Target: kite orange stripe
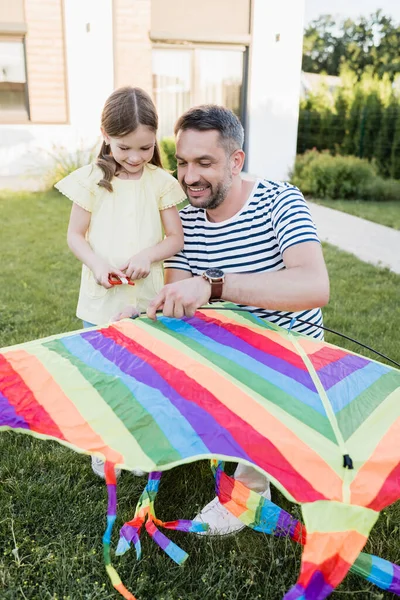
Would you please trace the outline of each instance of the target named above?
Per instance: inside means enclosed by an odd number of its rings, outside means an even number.
[[[357,475],[350,488],[351,492],[351,503],[362,506],[369,506],[374,501],[386,480],[397,465],[399,461],[397,448],[398,449],[400,437],[400,418],[398,418],[378,444],[373,453],[366,463],[362,466]]]
[[[25,351],[21,350],[8,355],[8,362],[20,376],[31,390],[37,401],[53,419],[58,418],[57,424],[67,441],[74,446],[80,449],[95,451],[103,454],[107,460],[114,464],[123,462],[121,455],[107,446],[101,437],[95,432],[81,415],[53,378],[36,357],[31,355]],[[59,406],[63,406],[63,413],[59,411]]]
[[[317,564],[321,564],[332,557],[337,554],[345,561],[352,565],[355,559],[366,543],[367,538],[359,532],[352,530],[353,531],[333,532],[318,532],[310,533],[307,531],[302,560],[306,563],[308,562]]]
[[[201,362],[197,362],[193,366],[193,359],[189,357],[171,345],[168,345],[159,338],[155,341],[154,337],[133,322],[116,323],[112,326],[139,343],[176,368],[176,366],[214,395],[226,406],[270,441],[291,464],[293,468],[305,478],[313,488],[328,498],[335,500],[342,500],[342,481],[324,460],[299,438],[286,426],[242,390],[220,374]],[[292,495],[294,490],[288,490]]]

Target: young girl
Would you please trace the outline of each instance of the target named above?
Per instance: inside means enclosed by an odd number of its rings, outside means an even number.
[[[114,318],[128,305],[132,305],[139,311],[145,311],[150,300],[154,298],[163,286],[163,274],[162,261],[183,249],[183,232],[176,205],[185,199],[185,195],[176,179],[162,168],[159,148],[156,139],[158,119],[155,107],[149,95],[139,88],[125,87],[115,91],[107,100],[102,113],[101,126],[103,141],[96,163],[80,168],[57,183],[55,187],[73,202],[67,236],[69,247],[83,264],[77,314],[86,326],[105,324]],[[104,476],[103,462],[92,456],[92,467],[97,474]],[[119,281],[134,283],[134,285],[112,285]]]

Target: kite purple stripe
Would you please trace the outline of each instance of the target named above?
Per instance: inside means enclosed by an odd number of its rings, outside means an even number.
[[[347,355],[339,360],[329,364],[318,370],[317,374],[325,390],[329,390],[334,385],[341,381],[356,371],[363,368],[371,362],[359,356],[351,355]]]
[[[245,341],[237,337],[219,325],[203,321],[197,317],[182,319],[188,324],[196,329],[201,333],[216,342],[242,352],[247,355],[268,367],[294,380],[316,393],[316,389],[311,377],[307,371],[299,369],[286,361],[257,349]]]
[[[151,533],[151,536],[155,542],[159,545],[161,549],[165,551],[168,546],[173,543],[168,539],[168,538],[157,529],[155,527],[155,531]]]
[[[114,484],[107,484],[108,496],[108,500],[107,515],[110,516],[115,516],[116,514],[117,506],[116,485]]]
[[[5,426],[16,429],[17,428],[30,429],[28,424],[22,416],[18,415],[14,408],[8,401],[6,397],[0,392],[0,426]]]
[[[100,332],[90,331],[81,335],[106,358],[112,362],[122,371],[137,381],[160,391],[166,399],[170,401],[172,405],[178,409],[182,417],[188,422],[207,448],[212,452],[230,455],[234,457],[251,460],[241,447],[234,439],[230,433],[222,428],[215,420],[213,416],[193,402],[189,402],[184,398],[161,377],[153,367],[137,357],[132,361],[133,356],[128,350],[117,344],[111,339],[102,336]]]
[[[297,584],[285,595],[283,600],[317,600],[315,599],[322,600],[328,597],[332,592],[334,588],[326,582],[321,572],[317,571],[312,575],[311,579],[306,588],[299,584]]]
[[[296,527],[297,527],[298,521],[289,514],[282,510],[281,509],[278,519],[277,525],[273,535],[276,537],[285,536],[289,535],[293,539]]]
[[[392,581],[390,585],[387,589],[387,591],[400,595],[400,568],[397,564],[392,564],[393,568]]]

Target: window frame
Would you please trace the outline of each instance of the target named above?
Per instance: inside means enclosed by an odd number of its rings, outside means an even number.
[[[243,55],[242,80],[240,99],[240,113],[239,118],[246,132],[247,116],[248,84],[249,66],[249,45],[241,43],[224,43],[188,42],[182,43],[178,41],[153,41],[152,50],[164,49],[165,50],[186,50],[191,52],[191,58],[190,62],[191,68],[191,84],[190,97],[192,106],[200,103],[195,100],[199,95],[199,75],[196,62],[199,50],[236,51],[241,51]]]
[[[4,41],[22,43],[23,51],[25,82],[23,82],[24,88],[24,99],[25,111],[11,110],[9,111],[0,109],[0,124],[24,124],[32,122],[31,121],[28,80],[27,60],[26,37],[24,33],[9,33],[0,31],[0,43]],[[8,84],[13,82],[4,82]]]

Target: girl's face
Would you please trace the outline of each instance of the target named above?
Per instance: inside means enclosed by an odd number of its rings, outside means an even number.
[[[122,137],[110,137],[102,130],[105,141],[110,145],[112,155],[115,160],[128,174],[139,175],[145,164],[149,162],[153,157],[156,140],[156,134],[148,127],[140,124],[134,131]]]

